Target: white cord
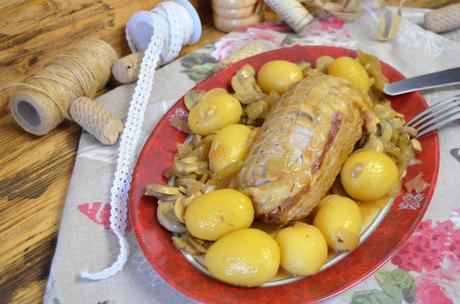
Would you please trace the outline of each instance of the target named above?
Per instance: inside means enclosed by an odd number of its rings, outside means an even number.
[[[115,263],[111,266],[98,273],[90,273],[83,271],[79,274],[83,279],[94,280],[101,280],[106,279],[121,271],[128,258],[129,248],[125,235],[127,215],[127,203],[133,169],[135,162],[136,148],[144,118],[144,114],[149,101],[154,79],[156,66],[163,54],[162,62],[168,62],[176,58],[183,46],[191,42],[194,34],[196,22],[188,9],[181,5],[182,1],[167,1],[160,4],[149,13],[150,20],[153,30],[141,64],[140,73],[129,108],[123,132],[121,136],[117,164],[112,187],[110,204],[111,208],[110,225],[111,229],[117,237],[120,247],[120,252]],[[131,47],[136,45],[127,28],[127,39]]]

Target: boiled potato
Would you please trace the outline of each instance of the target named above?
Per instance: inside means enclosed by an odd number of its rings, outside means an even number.
[[[192,235],[200,239],[213,241],[233,231],[240,229],[249,227],[253,221],[254,217],[254,210],[251,200],[245,195],[233,189],[222,189],[206,193],[192,200],[185,210],[184,218],[187,229]]]
[[[334,76],[344,78],[348,80],[355,86],[359,88],[366,93],[370,87],[371,83],[370,79],[365,69],[360,63],[349,57],[339,57],[332,62],[328,67],[328,74]]]
[[[355,152],[348,158],[343,167],[340,175],[342,184],[348,195],[360,201],[366,201],[378,199],[387,195],[393,188],[397,186],[399,179],[399,171],[394,161],[384,153],[370,150],[360,150]]]
[[[303,74],[301,69],[295,64],[291,62],[284,60],[274,60],[266,63],[262,66],[258,72],[257,77],[257,81],[259,85],[264,92],[268,94],[272,91],[274,91],[279,94],[282,94],[294,84],[298,82],[303,78]]]
[[[258,229],[249,228],[235,231],[223,237],[210,246],[205,256],[205,264],[210,273],[216,278],[222,281],[230,284],[249,287],[263,284],[271,279],[277,274],[280,261],[280,253],[279,248],[275,240],[266,233]]]
[[[329,247],[336,250],[352,250],[358,245],[362,221],[360,209],[357,203],[346,197],[333,194],[325,197],[320,201],[319,208],[313,222],[314,226],[318,228],[324,236]]]
[[[302,222],[298,222],[291,226],[280,230],[275,237],[275,239],[280,247],[281,259],[280,264],[282,268],[292,274],[299,275],[311,275],[317,273],[326,261],[328,256],[328,249],[326,241],[320,230],[313,226]]]
[[[248,153],[249,149],[249,142],[252,131],[250,127],[240,124],[233,124],[225,127],[217,133],[213,140],[210,150],[209,155],[210,169],[214,172],[219,172],[234,162],[244,160]]]
[[[228,125],[237,123],[240,119],[242,114],[242,108],[240,102],[234,97],[229,94],[223,89],[213,89],[206,93],[196,106],[193,107],[188,116],[188,124],[192,132],[199,135],[208,135],[219,130]]]

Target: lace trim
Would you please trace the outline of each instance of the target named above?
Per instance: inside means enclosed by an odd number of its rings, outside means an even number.
[[[127,211],[127,202],[135,159],[136,147],[144,118],[144,113],[148,104],[155,73],[155,68],[160,58],[160,51],[163,46],[163,33],[155,31],[152,37],[141,64],[139,78],[130,105],[127,118],[125,123],[125,127],[121,137],[116,169],[114,177],[113,185],[111,189],[111,206],[110,227],[117,237],[120,247],[120,252],[115,263],[111,266],[100,272],[92,274],[85,271],[81,272],[81,277],[86,279],[95,280],[105,279],[114,275],[122,269],[127,260],[129,252],[129,247],[126,239],[124,233],[126,227]]]

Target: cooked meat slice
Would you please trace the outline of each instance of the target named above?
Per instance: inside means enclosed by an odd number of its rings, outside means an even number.
[[[267,222],[284,224],[306,217],[331,187],[343,164],[362,135],[364,114],[367,110],[361,94],[350,86],[346,80],[326,75],[316,75],[304,79],[284,94],[270,111],[235,182],[239,189],[250,196],[253,201],[257,217]]]

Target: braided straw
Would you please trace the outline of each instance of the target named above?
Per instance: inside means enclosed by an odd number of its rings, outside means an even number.
[[[112,65],[117,59],[117,55],[114,49],[104,41],[96,39],[85,39],[73,46],[62,54],[58,55],[49,62],[42,71],[26,79],[21,83],[13,84],[1,89],[4,90],[9,89],[9,107],[17,123],[27,132],[37,135],[43,135],[49,132],[65,119],[72,120],[68,112],[73,100],[83,96],[94,98],[98,90],[102,89],[110,78]]]
[[[455,29],[460,28],[460,3],[452,4],[425,14],[424,20],[424,24],[427,29],[433,32],[438,33],[446,32]]]
[[[70,106],[69,113],[71,118],[102,143],[102,144],[109,145],[114,145],[123,129],[123,123],[116,117],[115,117],[103,107],[93,100],[86,97],[81,97],[74,100]]]

